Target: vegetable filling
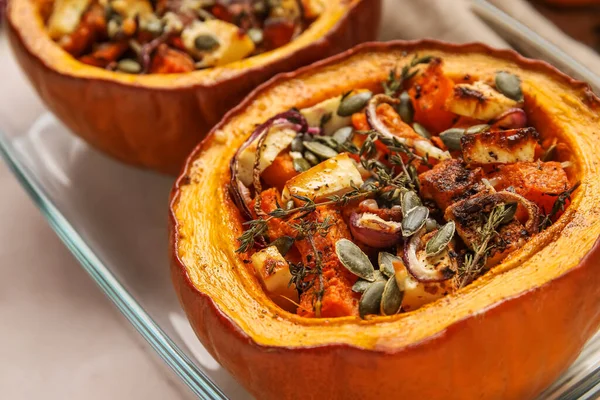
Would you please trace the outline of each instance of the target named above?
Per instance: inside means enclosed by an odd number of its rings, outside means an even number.
[[[278,48],[290,42],[306,29],[324,10],[324,3],[319,0],[114,0],[55,0],[47,22],[48,33],[62,48],[83,63],[106,69],[132,74],[149,73],[181,73],[223,65]]]
[[[237,251],[252,266],[267,295],[282,308],[306,317],[324,317],[389,315],[412,311],[465,287],[525,245],[529,239],[551,226],[563,213],[579,183],[569,179],[569,168],[573,168],[568,147],[553,137],[546,137],[528,123],[527,103],[519,76],[501,70],[492,78],[468,75],[456,78],[444,74],[442,59],[428,56],[415,57],[398,71],[392,69],[379,94],[360,88],[301,110],[293,109],[273,117],[257,128],[232,159],[230,192],[246,220]]]

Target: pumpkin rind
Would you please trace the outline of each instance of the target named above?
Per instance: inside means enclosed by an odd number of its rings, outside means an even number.
[[[210,353],[258,399],[314,398],[396,398],[400,392],[404,398],[448,399],[453,398],[517,399],[534,398],[566,369],[600,324],[600,218],[600,161],[593,150],[599,146],[600,104],[587,85],[567,77],[546,63],[525,59],[513,51],[492,49],[480,44],[455,45],[432,41],[367,44],[293,73],[281,75],[262,85],[224,118],[191,156],[172,193],[170,226],[172,278],[179,298],[198,336]],[[327,320],[305,318],[280,310],[267,298],[251,271],[235,252],[242,221],[226,190],[229,160],[255,124],[292,106],[304,107],[356,87],[376,87],[392,67],[407,61],[415,52],[443,57],[447,74],[493,75],[497,70],[515,71],[522,78],[529,120],[544,133],[556,135],[573,150],[571,179],[583,182],[566,212],[552,227],[535,237],[496,268],[462,290],[412,312],[362,321],[354,316]]]
[[[40,96],[50,110],[58,116],[65,125],[95,147],[127,163],[170,173],[178,173],[187,155],[209,130],[226,112],[239,103],[248,92],[277,73],[291,70],[345,50],[356,44],[376,38],[378,30],[382,0],[336,0],[330,2],[324,14],[312,23],[310,27],[293,42],[276,50],[220,67],[183,74],[130,76],[85,65],[72,58],[50,39],[34,0],[11,0],[7,15],[9,39],[18,61]]]

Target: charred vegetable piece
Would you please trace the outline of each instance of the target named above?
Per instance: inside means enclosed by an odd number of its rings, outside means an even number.
[[[459,115],[486,121],[496,118],[511,108],[515,108],[518,104],[515,100],[510,99],[483,82],[479,81],[472,84],[458,84],[454,87],[452,96],[447,101],[446,105],[449,110]]]

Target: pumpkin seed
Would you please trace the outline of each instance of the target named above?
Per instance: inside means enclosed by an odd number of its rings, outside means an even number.
[[[352,138],[353,134],[353,128],[349,126],[345,127],[343,127],[337,130],[332,136],[332,137],[338,144],[342,144],[347,142]]]
[[[352,291],[356,293],[364,293],[372,283],[368,281],[359,279],[352,287]]]
[[[264,35],[262,30],[257,28],[251,28],[247,31],[248,37],[256,44],[261,44],[264,38]]]
[[[301,137],[297,136],[298,137],[294,138],[291,144],[291,151],[297,152],[301,152],[305,149],[304,148],[303,142]]]
[[[288,253],[294,243],[295,239],[289,236],[283,236],[279,238],[270,243],[270,246],[275,246],[278,250],[281,255],[284,256]]]
[[[310,164],[314,166],[320,163],[320,161],[316,155],[311,152],[307,151],[304,152],[304,157]]]
[[[155,19],[148,21],[145,25],[145,30],[152,34],[154,36],[158,36],[163,33],[163,25],[161,21],[157,19]]]
[[[407,216],[409,213],[411,211],[417,207],[422,205],[421,201],[418,195],[413,191],[406,191],[402,197],[401,204],[403,216]]]
[[[413,124],[414,113],[414,109],[409,95],[407,91],[404,91],[400,96],[400,103],[398,107],[398,111],[401,118],[405,123],[409,124]]]
[[[337,114],[342,117],[349,117],[353,114],[362,110],[367,104],[373,95],[373,93],[369,91],[365,91],[354,95],[348,96],[342,100],[337,110]]]
[[[384,290],[386,286],[386,281],[376,281],[369,286],[362,295],[359,302],[359,314],[362,319],[367,315],[372,314],[379,314],[381,302]]]
[[[382,296],[380,307],[380,311],[382,315],[393,315],[399,312],[401,307],[404,294],[400,289],[397,284],[396,279],[393,278],[388,280],[385,286],[383,291]]]
[[[328,159],[337,156],[338,152],[331,148],[321,143],[317,142],[304,142],[304,146],[313,153],[320,158],[324,159]]]
[[[378,256],[378,260],[379,268],[383,275],[387,276],[389,278],[393,277],[395,273],[394,262],[398,262],[401,260],[396,256],[387,252],[380,252]]]
[[[440,254],[447,246],[453,238],[455,231],[455,225],[454,221],[450,221],[439,229],[427,243],[425,248],[427,256],[430,257]]]
[[[465,133],[465,129],[459,128],[450,128],[440,133],[440,138],[444,144],[448,149],[453,151],[461,149],[461,140]]]
[[[425,225],[426,230],[427,232],[431,232],[434,230],[438,229],[438,224],[436,220],[432,218],[427,218]]]
[[[523,101],[523,95],[521,87],[521,81],[519,77],[506,71],[501,71],[496,74],[495,81],[496,89],[507,97],[516,101]]]
[[[372,283],[376,279],[375,270],[367,255],[354,243],[347,239],[341,239],[336,242],[336,253],[342,265],[355,275]]]
[[[214,36],[206,34],[202,34],[197,36],[194,40],[194,44],[196,48],[201,51],[210,51],[216,49],[220,45],[218,41]]]
[[[131,59],[123,59],[117,63],[117,69],[122,72],[133,74],[137,74],[141,72],[142,68],[140,64],[136,61]]]
[[[483,132],[489,130],[490,126],[491,125],[485,124],[479,124],[470,127],[465,130],[465,134],[475,134]]]
[[[547,149],[542,157],[542,161],[547,162],[547,161],[551,161],[554,159],[556,151],[557,146],[554,144]]]
[[[311,165],[306,159],[302,158],[293,158],[293,164],[295,171],[300,172],[304,172],[310,169]]]
[[[316,139],[315,140],[326,145],[327,146],[335,150],[337,148],[338,144],[338,142],[334,140],[331,136],[318,136],[314,138]]]
[[[505,204],[505,210],[506,214],[500,222],[501,226],[502,225],[506,224],[512,221],[516,213],[518,207],[518,203],[507,203],[509,204]]]
[[[416,133],[423,137],[427,139],[431,139],[431,135],[427,129],[420,124],[416,122],[413,124],[413,128]]]
[[[408,237],[412,235],[422,228],[425,222],[429,215],[429,208],[422,206],[418,206],[409,212],[407,216],[403,218],[402,223],[402,233],[404,237]]]

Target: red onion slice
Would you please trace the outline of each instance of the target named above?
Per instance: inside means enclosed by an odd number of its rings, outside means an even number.
[[[352,213],[350,217],[350,229],[354,238],[359,241],[369,246],[376,248],[388,248],[398,243],[401,238],[401,224],[393,221],[386,221],[374,214],[368,213]]]
[[[435,267],[428,261],[421,238],[426,232],[426,228],[422,228],[405,242],[403,257],[404,264],[411,275],[417,280],[421,282],[441,282],[449,279],[455,274],[451,268],[454,260],[449,255],[447,249],[439,255],[431,258],[432,260],[435,259]]]
[[[291,110],[276,115],[257,127],[244,143],[239,147],[230,163],[230,180],[229,191],[234,202],[245,218],[252,219],[252,214],[248,205],[251,200],[250,191],[238,178],[238,163],[239,155],[255,141],[266,135],[273,124],[290,124],[286,126],[300,132],[306,132],[308,128],[307,120],[297,110]]]
[[[513,108],[504,112],[491,123],[491,130],[500,129],[504,129],[506,130],[523,128],[527,126],[527,118],[526,114],[523,109],[517,108]]]
[[[422,139],[403,138],[393,134],[379,118],[376,111],[378,105],[386,103],[388,104],[395,105],[401,101],[382,94],[378,94],[370,99],[366,109],[366,113],[369,124],[377,131],[383,135],[389,137],[394,137],[402,143],[415,149],[416,153],[422,156],[428,155],[430,157],[440,160],[450,159],[451,157],[447,151],[444,151],[435,146],[428,140]]]

